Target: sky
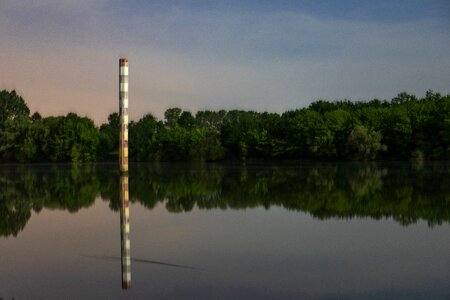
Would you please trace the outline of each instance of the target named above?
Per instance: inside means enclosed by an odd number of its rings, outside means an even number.
[[[38,111],[44,116],[65,114],[71,112],[90,117],[98,124],[105,123],[109,114],[118,110],[118,59],[125,55],[129,60],[129,109],[131,119],[137,120],[148,112],[162,120],[165,109],[178,106],[193,113],[199,110],[240,109],[281,113],[285,111],[304,107],[319,99],[330,100],[348,99],[352,100],[391,99],[401,92],[407,92],[422,97],[428,89],[445,94],[450,93],[450,0],[299,0],[295,1],[241,0],[215,1],[73,0],[0,0],[0,89],[15,90],[23,96],[32,112]]]

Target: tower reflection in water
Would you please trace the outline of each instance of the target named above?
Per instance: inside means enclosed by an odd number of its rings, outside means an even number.
[[[128,174],[123,174],[125,175],[121,175],[120,182],[121,212],[120,210],[121,232],[121,253],[122,285],[122,289],[129,289],[131,286],[131,263],[130,240],[130,224],[129,205]]]

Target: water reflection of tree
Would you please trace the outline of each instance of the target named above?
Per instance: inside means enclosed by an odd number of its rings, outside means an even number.
[[[307,165],[292,167],[281,166],[267,167],[228,167],[217,165],[212,169],[183,168],[175,169],[170,167],[154,168],[150,167],[141,169],[133,178],[147,180],[146,185],[134,182],[136,190],[131,190],[132,197],[147,207],[152,208],[159,202],[166,202],[166,208],[172,212],[190,211],[195,205],[200,209],[242,209],[262,206],[266,208],[278,206],[291,210],[306,212],[319,219],[332,218],[370,217],[377,219],[391,217],[405,225],[425,220],[431,225],[450,221],[450,187],[449,170],[444,166],[434,165],[419,169],[407,163],[390,164],[358,163],[350,164],[339,164]]]
[[[18,166],[1,167],[0,172],[0,201],[0,236],[17,235],[24,227],[31,215],[32,211],[39,213],[44,207],[48,209],[60,209],[75,212],[84,207],[88,207],[93,204],[100,188],[99,182],[96,176],[96,168],[92,166],[73,167],[69,166],[36,166],[32,167]]]
[[[152,209],[159,204],[164,204],[167,210],[174,213],[189,212],[195,207],[199,209],[242,209],[258,207],[268,208],[275,206],[295,211],[302,211],[320,219],[334,218],[370,217],[375,219],[392,218],[405,225],[425,220],[430,226],[450,221],[450,170],[448,166],[435,164],[418,167],[407,163],[392,163],[386,164],[364,163],[269,165],[234,165],[208,164],[198,165],[164,164],[133,165],[130,169],[130,202],[138,202],[148,209]],[[17,235],[25,226],[33,211],[40,212],[43,208],[67,210],[73,212],[93,204],[98,196],[109,202],[110,208],[117,211],[120,207],[119,188],[117,180],[119,174],[115,165],[94,165],[70,166],[52,165],[48,166],[4,166],[0,170],[0,236]]]
[[[182,164],[174,165],[156,164],[154,165],[142,165],[138,168],[134,169],[130,174],[130,193],[132,201],[138,201],[146,207],[152,209],[158,202],[165,202],[167,210],[173,212],[180,212],[192,210],[196,203],[198,206],[201,202],[220,198],[220,190],[221,182],[224,177],[224,170],[223,166],[213,165],[200,165]]]

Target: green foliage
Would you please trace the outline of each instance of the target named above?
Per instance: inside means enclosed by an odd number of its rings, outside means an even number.
[[[208,128],[198,128],[190,131],[189,148],[189,160],[206,161],[213,161],[222,159],[224,155],[225,150],[222,146],[218,136],[214,131]]]
[[[223,121],[227,113],[225,110],[215,111],[206,110],[204,111],[198,111],[195,116],[195,122],[198,128],[199,127],[204,127],[213,129],[215,132],[219,132],[222,127]]]
[[[98,160],[103,160],[118,161],[118,152],[120,129],[120,122],[118,113],[114,112],[108,116],[108,123],[101,125],[99,131],[99,145],[97,153]]]
[[[28,158],[33,157],[34,151],[32,143],[30,143],[30,123],[28,118],[23,116],[19,116],[14,119],[7,119],[3,124],[2,128],[0,128],[0,159],[3,161],[24,161]]]
[[[348,137],[353,127],[356,122],[355,118],[351,112],[340,109],[327,112],[324,115],[326,126],[330,130],[333,137],[333,145],[330,147],[333,151],[330,153],[335,157],[345,157],[347,148]]]
[[[164,125],[160,122],[157,121],[155,117],[150,114],[148,114],[135,123],[131,123],[129,127],[130,151],[130,155],[134,160],[141,161],[154,160],[158,159],[160,154],[158,152],[160,148],[161,138],[165,131]]]
[[[186,161],[190,160],[195,161],[205,161],[218,160],[222,158],[224,154],[224,149],[221,144],[217,134],[213,130],[206,128],[196,128],[191,130],[181,127],[174,127],[176,128],[167,129],[164,134],[161,140],[160,151],[160,159],[167,161]]]
[[[182,110],[179,108],[170,108],[166,110],[164,114],[165,120],[165,125],[170,128],[172,128],[178,125],[178,121],[179,121]]]
[[[0,93],[0,161],[24,161],[33,156],[34,152],[33,146],[30,142],[29,129],[30,131],[29,109],[21,96],[17,95],[14,90],[10,92],[3,90]]]
[[[293,156],[298,157],[328,158],[336,155],[336,150],[334,142],[334,137],[324,117],[320,113],[315,110],[309,109],[304,109],[283,115],[287,120],[288,127],[287,130],[288,134],[287,141],[288,147],[287,151]]]
[[[388,150],[391,157],[396,157],[400,158],[409,156],[411,148],[409,144],[411,140],[412,129],[411,125],[411,121],[407,113],[407,110],[405,106],[395,106],[384,112],[382,122],[381,128],[381,132],[383,139],[383,144],[389,145]]]
[[[129,124],[129,150],[131,161],[213,161],[227,159],[246,161],[256,159],[302,159],[351,160],[394,159],[435,160],[450,159],[450,97],[427,91],[426,96],[420,99],[406,93],[400,93],[389,102],[376,99],[366,102],[352,102],[347,100],[331,102],[322,100],[312,103],[309,107],[286,112],[282,114],[237,110],[199,111],[194,114],[176,107],[166,109],[164,122],[149,114]],[[0,162],[18,162],[39,161],[62,162],[117,161],[120,129],[119,115],[115,112],[108,117],[108,122],[97,128],[90,119],[71,113],[65,116],[43,118],[37,111],[30,117],[28,108],[22,98],[13,91],[0,91]]]
[[[10,121],[14,121],[18,119],[28,118],[30,111],[23,98],[16,93],[15,90],[9,92],[3,89],[0,93],[0,125],[1,127],[5,126],[5,122]]]
[[[191,113],[187,111],[183,111],[180,116],[178,122],[179,126],[183,127],[187,129],[192,129],[195,125],[195,119]]]
[[[357,125],[351,132],[348,138],[348,154],[351,159],[358,160],[370,160],[375,159],[379,151],[385,151],[387,147],[381,144],[381,134],[375,131],[371,131],[364,127],[365,126]]]
[[[254,153],[255,146],[251,139],[253,131],[261,131],[261,125],[258,117],[258,113],[250,111],[231,110],[223,118],[220,130],[220,138],[226,150],[229,157],[237,157],[242,160],[246,160],[247,156]]]
[[[84,162],[95,161],[97,156],[97,149],[99,142],[99,137],[98,130],[90,119],[84,117],[80,117],[73,113],[69,113],[64,117],[58,117],[49,121],[50,130],[49,137],[50,138],[49,153],[50,160],[59,162],[66,161],[77,163]]]

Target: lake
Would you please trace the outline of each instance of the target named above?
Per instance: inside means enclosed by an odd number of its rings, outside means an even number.
[[[369,163],[331,163],[285,162],[274,164],[131,164],[128,176],[120,176],[116,164],[80,165],[0,165],[0,299],[361,299],[450,299],[450,162],[423,163],[395,162]]]

